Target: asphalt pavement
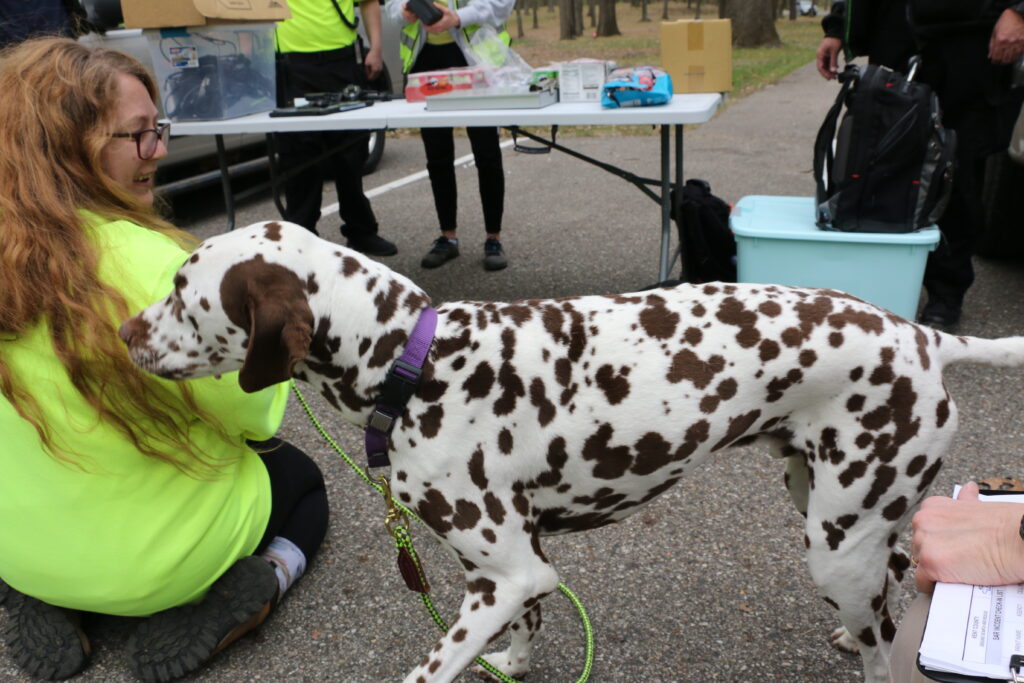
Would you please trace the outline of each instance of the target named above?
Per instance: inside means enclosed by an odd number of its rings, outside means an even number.
[[[783,488],[781,466],[758,447],[743,447],[723,453],[625,523],[544,541],[546,553],[588,612],[596,637],[593,682],[742,681],[860,681],[860,658],[831,648],[828,637],[838,620],[814,591],[803,562],[802,523]],[[507,193],[504,239],[511,264],[505,272],[489,273],[481,268],[483,235],[474,168],[459,168],[462,257],[435,271],[421,270],[419,260],[436,234],[429,184],[423,179],[377,195],[373,201],[384,235],[398,242],[399,255],[381,260],[423,286],[436,303],[458,299],[505,300],[633,291],[656,281],[661,208],[625,181],[563,154],[527,155],[505,150]],[[439,632],[415,595],[406,590],[395,568],[393,544],[382,526],[383,502],[318,435],[293,400],[280,435],[309,452],[326,472],[332,509],[331,527],[318,559],[258,633],[239,642],[187,681],[399,681],[432,646]],[[706,178],[716,193],[732,203],[749,194],[813,195],[811,150],[815,133],[837,90],[807,65],[774,85],[729,105],[709,123],[685,129],[685,176]],[[961,411],[961,429],[932,490],[945,493],[957,482],[990,476],[1023,475],[1024,371],[964,365],[947,370],[947,384]],[[960,332],[979,336],[1005,336],[1024,332],[1024,263],[977,261],[978,280],[968,294]],[[545,600],[545,631],[534,655],[530,681],[566,683],[578,680],[584,663],[583,630],[572,604],[559,594]],[[131,681],[121,653],[135,621],[95,615],[86,623],[95,647],[92,664],[76,681]],[[571,137],[566,145],[651,178],[658,174],[658,138],[654,130],[648,137]],[[412,528],[440,613],[451,618],[458,608],[461,574],[454,560],[422,531]],[[366,181],[370,189],[423,169],[422,149],[415,136],[389,140],[382,167]],[[363,459],[361,436],[307,389],[313,409],[340,446],[360,463]],[[223,229],[223,215],[196,209],[189,200],[178,205],[179,221],[202,237]],[[277,217],[264,197],[241,207],[238,224]],[[8,658],[0,654],[0,680],[25,680]],[[337,215],[321,220],[320,233],[338,241]],[[469,153],[466,139],[459,139],[459,154]],[[865,266],[865,277],[884,277]],[[908,578],[905,605],[914,589]]]

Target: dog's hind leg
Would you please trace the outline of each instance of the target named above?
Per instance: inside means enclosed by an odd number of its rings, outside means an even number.
[[[786,470],[785,468],[784,482],[791,499],[798,512],[803,516],[807,517],[807,512],[809,489],[809,479],[811,472],[807,464],[806,457],[802,452],[797,454],[785,456]]]
[[[486,646],[518,624],[523,632],[523,623],[540,599],[557,588],[558,576],[554,569],[528,546],[502,553],[502,562],[492,564],[485,568],[475,564],[466,571],[467,589],[458,616],[434,648],[406,678],[404,683],[447,683],[459,675]],[[517,675],[522,675],[529,662],[529,651],[537,629],[523,633],[513,630],[511,647],[500,656],[492,655],[489,660],[503,670],[508,666]]]

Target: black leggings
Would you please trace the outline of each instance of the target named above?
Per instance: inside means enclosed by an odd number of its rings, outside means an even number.
[[[294,543],[304,554],[308,565],[314,558],[326,534],[329,510],[324,479],[320,469],[310,457],[294,446],[277,438],[259,442],[249,442],[250,446],[257,450],[269,474],[272,498],[271,513],[263,536],[254,553],[258,554],[264,551],[274,537],[280,536]]]
[[[505,185],[498,129],[494,127],[467,127],[467,132],[471,145],[477,172],[486,233],[497,233],[501,232]],[[441,230],[455,230],[457,226],[457,189],[454,162],[453,128],[425,128],[420,131],[427,160],[427,168]],[[466,59],[456,43],[442,45],[425,44],[410,72],[431,71],[453,67],[466,66]]]

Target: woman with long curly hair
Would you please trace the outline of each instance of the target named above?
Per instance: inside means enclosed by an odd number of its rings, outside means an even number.
[[[64,679],[85,667],[90,651],[81,613],[146,616],[128,643],[128,664],[145,681],[165,681],[184,675],[261,622],[315,554],[325,534],[328,514],[325,486],[318,466],[301,451],[272,437],[283,419],[288,387],[282,384],[251,395],[242,392],[234,374],[173,384],[137,371],[116,332],[121,321],[167,293],[194,240],[161,218],[153,207],[155,165],[166,153],[168,126],[157,121],[155,82],[139,62],[123,54],[56,37],[27,41],[0,54],[0,347],[0,599],[9,609],[8,650],[23,669],[41,678]]]

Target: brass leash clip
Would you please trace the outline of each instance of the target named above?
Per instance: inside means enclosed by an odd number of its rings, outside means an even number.
[[[399,525],[408,530],[408,518],[404,511],[394,504],[388,479],[384,475],[380,475],[378,479],[381,485],[386,507],[386,515],[384,520],[384,524],[388,532],[394,539],[398,537],[394,526]]]

